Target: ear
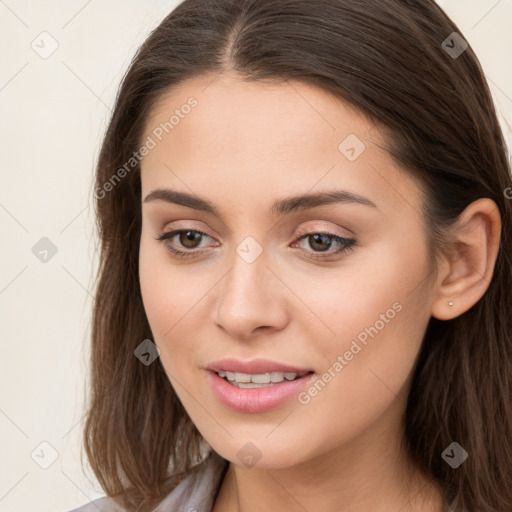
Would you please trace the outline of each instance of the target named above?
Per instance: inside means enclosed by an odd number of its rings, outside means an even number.
[[[453,241],[453,248],[451,254],[439,264],[439,272],[434,291],[434,300],[431,315],[440,320],[449,320],[464,313],[477,303],[487,290],[492,278],[500,243],[501,225],[501,219],[498,208],[495,202],[488,198],[480,198],[469,205],[461,214],[455,225],[450,229],[450,235]],[[450,307],[449,302],[454,303]]]

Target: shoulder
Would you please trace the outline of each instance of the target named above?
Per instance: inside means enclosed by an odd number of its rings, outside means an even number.
[[[72,510],[66,512],[100,512],[98,511],[107,512],[125,512],[125,510],[116,503],[112,498],[106,497],[102,497],[89,502],[79,507]]]
[[[165,498],[153,512],[171,512],[175,510],[201,512],[211,512],[216,494],[229,463],[213,451],[200,463],[192,469],[189,473]],[[126,512],[126,510],[109,497],[102,497],[67,512]]]

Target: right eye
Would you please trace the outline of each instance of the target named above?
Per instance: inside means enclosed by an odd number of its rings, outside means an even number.
[[[195,257],[199,254],[204,254],[204,249],[196,250],[199,247],[197,242],[201,242],[203,237],[211,238],[205,233],[201,231],[193,229],[181,229],[168,232],[165,232],[159,235],[156,239],[164,244],[169,252],[179,258],[188,258]],[[178,249],[173,242],[174,237],[178,237],[179,244]]]

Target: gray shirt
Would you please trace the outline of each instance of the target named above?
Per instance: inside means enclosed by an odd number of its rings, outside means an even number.
[[[153,512],[211,512],[216,494],[219,487],[228,462],[212,450],[209,456],[194,468],[192,472],[174,488],[172,492],[161,502]],[[92,501],[68,512],[127,512],[116,504],[112,498],[104,497]],[[456,501],[446,507],[444,512],[454,512]]]
[[[228,462],[212,450],[208,457],[198,464],[190,474],[176,486],[170,494],[152,512],[172,512],[176,511],[183,512],[211,512],[214,504],[214,499]],[[103,496],[68,512],[126,512],[124,508],[120,507],[112,498]]]

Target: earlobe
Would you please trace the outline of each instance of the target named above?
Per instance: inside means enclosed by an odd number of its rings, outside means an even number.
[[[455,301],[444,301],[444,304],[440,299],[433,304],[432,309],[432,316],[440,320],[449,320],[454,318],[463,313],[459,309],[455,307]]]
[[[501,228],[501,219],[498,208],[495,202],[488,198],[481,198],[470,204],[463,212],[454,226],[450,230],[454,249],[450,258],[446,260],[439,275],[435,299],[432,305],[431,315],[440,320],[449,320],[461,315],[475,305],[486,292],[492,279],[499,247]]]

